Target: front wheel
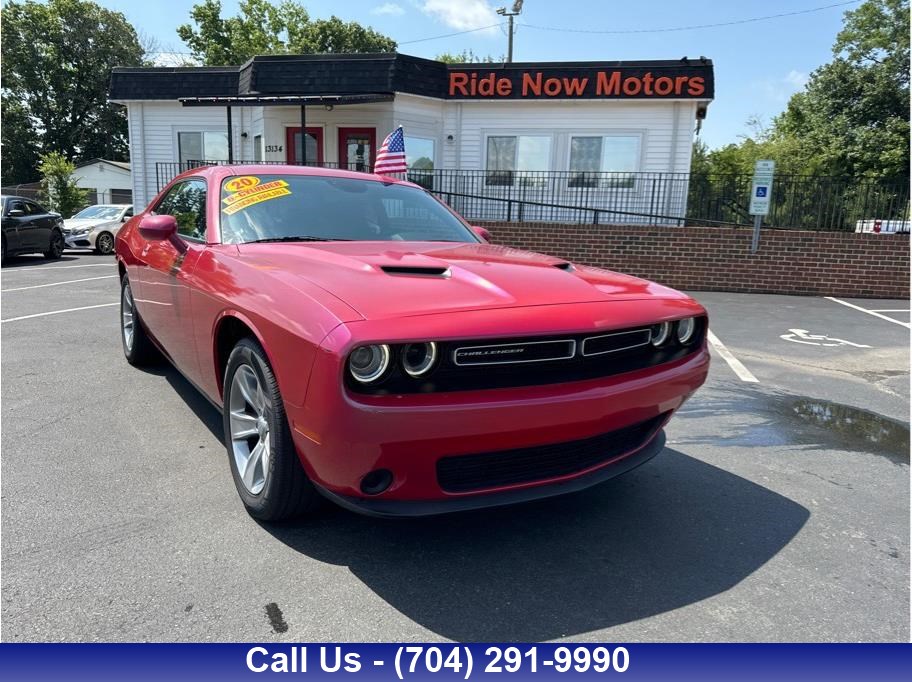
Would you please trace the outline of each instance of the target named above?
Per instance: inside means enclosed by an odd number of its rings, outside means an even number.
[[[96,237],[95,248],[96,253],[103,255],[110,255],[114,250],[114,238],[112,234],[108,232],[102,232]]]
[[[64,250],[65,244],[63,236],[60,231],[55,229],[56,230],[52,230],[48,250],[44,251],[43,254],[46,259],[55,260],[59,259],[62,255]]]
[[[265,521],[276,521],[308,513],[318,506],[320,498],[301,465],[293,442],[278,385],[264,352],[255,340],[247,338],[237,344],[229,357],[224,378],[223,423],[227,450],[232,474],[238,492],[250,516]]]
[[[124,274],[122,278],[121,288],[120,312],[122,345],[125,357],[129,364],[136,366],[143,366],[152,363],[156,358],[157,351],[148,336],[142,324],[138,314],[128,276]]]

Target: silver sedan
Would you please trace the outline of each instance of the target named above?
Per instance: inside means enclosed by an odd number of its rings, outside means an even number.
[[[120,228],[133,214],[133,205],[119,204],[89,206],[64,222],[64,235],[66,246],[70,248],[90,248],[101,254],[109,254],[113,252],[115,235]]]

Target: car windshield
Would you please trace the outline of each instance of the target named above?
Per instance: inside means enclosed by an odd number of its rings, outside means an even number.
[[[97,205],[88,207],[74,215],[72,219],[116,219],[124,209],[120,206],[109,206]]]
[[[222,242],[229,243],[282,240],[431,241],[477,242],[478,240],[467,226],[437,200],[422,189],[403,185],[351,178],[271,174],[228,178],[223,182],[220,200]]]

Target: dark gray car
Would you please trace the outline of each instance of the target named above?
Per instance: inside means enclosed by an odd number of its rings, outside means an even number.
[[[42,253],[47,259],[59,259],[64,249],[63,220],[59,214],[48,211],[35,201],[20,196],[2,196],[2,258],[4,262],[10,256],[26,253]]]

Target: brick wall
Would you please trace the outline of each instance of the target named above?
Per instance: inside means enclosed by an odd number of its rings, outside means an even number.
[[[891,235],[763,229],[759,253],[750,254],[751,230],[742,228],[607,226],[525,223],[476,223],[489,228],[495,243],[551,254],[581,263],[602,267],[649,279],[678,289],[880,298],[907,298],[909,294],[910,260],[910,241],[908,235]]]

